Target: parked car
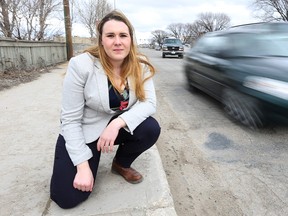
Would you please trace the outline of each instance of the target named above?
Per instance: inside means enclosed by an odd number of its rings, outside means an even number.
[[[231,118],[251,128],[259,128],[264,126],[270,114],[288,118],[288,31],[282,31],[273,32],[258,28],[233,28],[228,30],[207,33],[201,37],[185,55],[184,69],[189,86],[193,89],[198,89],[203,91],[220,101],[223,105],[224,109]]]
[[[168,55],[177,56],[180,58],[183,58],[184,52],[184,47],[180,39],[176,38],[165,38],[163,42],[162,49],[162,58],[164,58]]]
[[[155,49],[156,51],[160,51],[161,50],[161,46],[157,45],[156,44]]]

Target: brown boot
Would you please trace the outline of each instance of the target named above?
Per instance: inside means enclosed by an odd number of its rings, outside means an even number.
[[[131,168],[125,168],[118,164],[117,163],[114,158],[111,169],[112,173],[121,175],[124,179],[130,183],[135,184],[139,183],[143,181],[143,176],[138,172],[134,169],[130,167]]]

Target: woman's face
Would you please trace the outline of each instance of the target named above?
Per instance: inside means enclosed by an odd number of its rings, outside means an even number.
[[[115,63],[115,64],[119,63],[121,64],[126,56],[129,54],[131,43],[131,35],[130,37],[128,26],[124,23],[120,21],[113,20],[109,20],[103,25],[102,36],[102,44],[106,53],[109,57],[112,64]]]

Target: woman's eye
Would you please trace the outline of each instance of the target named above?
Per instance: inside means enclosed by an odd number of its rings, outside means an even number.
[[[107,35],[107,37],[111,37],[110,38],[115,36],[113,35]]]

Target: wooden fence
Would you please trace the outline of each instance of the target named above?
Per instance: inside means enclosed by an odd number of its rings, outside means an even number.
[[[26,41],[22,41],[11,39],[0,39],[0,72],[8,70],[30,70],[36,68],[41,68],[47,66],[55,65],[55,64],[67,61],[66,43],[60,42],[44,42]]]

